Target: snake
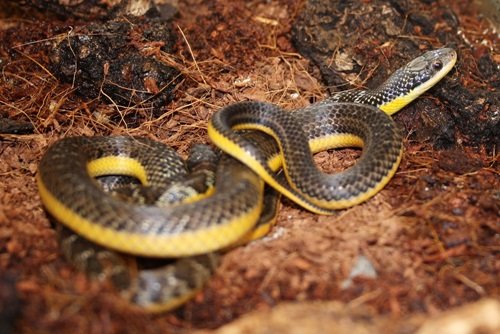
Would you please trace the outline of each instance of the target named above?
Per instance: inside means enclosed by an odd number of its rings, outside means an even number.
[[[365,201],[381,190],[396,173],[403,151],[402,138],[391,116],[440,81],[453,67],[457,58],[456,52],[449,47],[426,52],[394,72],[383,84],[372,90],[351,90],[335,93],[321,102],[290,112],[270,103],[255,101],[244,101],[231,104],[213,113],[207,127],[208,136],[222,153],[215,169],[214,186],[206,186],[207,191],[187,190],[182,181],[189,178],[187,163],[169,146],[146,138],[121,136],[91,137],[66,137],[53,144],[41,159],[36,177],[41,200],[47,212],[56,220],[78,235],[101,247],[137,256],[155,258],[180,258],[172,263],[169,271],[154,271],[134,283],[133,303],[153,311],[163,311],[179,306],[193,295],[213,272],[214,263],[209,255],[237,244],[252,234],[253,229],[262,230],[256,236],[266,234],[273,219],[260,220],[260,216],[266,205],[265,184],[306,209],[319,214],[329,214]],[[130,203],[105,192],[95,179],[110,175],[128,176],[136,179],[145,187],[177,190],[167,192],[175,203],[160,207],[154,203]],[[353,167],[332,175],[321,172],[314,163],[313,154],[323,150],[348,146],[363,147],[361,156]],[[70,258],[78,258],[84,251],[74,251],[80,243],[76,237],[67,237],[66,248]],[[96,251],[86,257],[96,259],[101,251]],[[269,211],[274,218],[277,208],[275,204]],[[182,288],[168,288],[173,281]]]

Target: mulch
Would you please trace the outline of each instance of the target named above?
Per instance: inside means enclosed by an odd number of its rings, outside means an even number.
[[[0,328],[12,326],[15,333],[130,333],[189,332],[195,329],[215,329],[255,310],[268,310],[285,301],[337,301],[370,307],[375,314],[400,319],[413,314],[435,315],[439,312],[488,297],[499,298],[500,175],[498,165],[498,64],[500,60],[498,37],[486,18],[476,15],[468,1],[406,1],[426,8],[426,15],[435,19],[430,32],[417,26],[429,23],[412,15],[412,30],[404,32],[424,47],[440,47],[441,39],[428,37],[437,31],[451,37],[460,59],[452,73],[428,93],[394,117],[403,132],[405,150],[401,166],[387,187],[369,201],[331,216],[315,216],[284,199],[276,225],[267,237],[229,251],[205,289],[183,307],[165,314],[151,315],[122,302],[109,283],[90,281],[62,258],[53,228],[39,200],[35,179],[38,162],[48,146],[64,136],[125,134],[152,138],[172,146],[184,156],[192,143],[208,143],[206,124],[212,113],[230,103],[250,99],[269,101],[291,110],[324,99],[339,81],[325,85],[318,60],[305,58],[296,51],[291,38],[294,21],[307,6],[301,1],[211,1],[179,0],[179,12],[170,25],[177,39],[171,55],[137,40],[134,47],[182,74],[170,96],[161,106],[141,102],[126,106],[110,101],[104,93],[84,97],[71,82],[64,82],[52,71],[50,55],[59,40],[74,30],[84,32],[88,23],[80,17],[67,18],[10,3],[0,5],[0,116],[32,125],[32,134],[0,134]],[[344,149],[319,153],[314,157],[322,170],[333,172],[352,166],[360,151]],[[377,272],[376,278],[355,278],[348,288],[341,287],[360,255],[366,256]],[[367,64],[360,76],[337,72],[348,85],[363,87],[387,74],[389,67],[379,73]],[[439,25],[445,7],[456,27],[448,30]],[[368,50],[370,45],[357,44],[356,48],[343,51]],[[384,53],[384,66],[391,66],[391,54]],[[361,54],[362,59],[372,59],[376,54]],[[370,1],[352,1],[359,5]],[[485,69],[492,73],[484,78]]]

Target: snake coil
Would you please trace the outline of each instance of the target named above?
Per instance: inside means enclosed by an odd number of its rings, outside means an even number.
[[[337,93],[324,101],[291,113],[271,104],[260,102],[241,102],[230,105],[215,113],[208,124],[208,134],[214,144],[224,152],[215,170],[215,189],[204,196],[194,192],[198,200],[184,199],[194,193],[184,182],[188,174],[185,162],[168,146],[143,138],[123,137],[75,137],[63,139],[50,147],[40,162],[37,179],[41,199],[48,212],[73,231],[94,243],[130,254],[154,257],[183,257],[167,269],[152,271],[140,271],[134,282],[127,285],[136,287],[129,294],[129,300],[154,312],[179,306],[199,289],[214,270],[215,262],[209,253],[229,246],[249,236],[253,228],[264,233],[269,229],[267,222],[259,222],[265,199],[277,197],[264,195],[264,182],[307,209],[320,214],[328,214],[337,209],[355,205],[368,199],[384,187],[397,170],[402,155],[402,142],[396,126],[389,116],[402,108],[431,87],[447,74],[456,63],[456,52],[445,48],[427,52],[396,71],[387,81],[374,90],[354,90]],[[178,203],[161,208],[152,203],[132,204],[107,194],[94,179],[105,175],[124,175],[138,179],[143,186],[171,189],[164,196]],[[313,163],[312,154],[322,150],[345,146],[363,146],[363,153],[355,166],[339,174],[329,175],[320,172]],[[103,271],[102,258],[109,259],[103,250],[89,251],[89,244],[82,245],[77,236],[69,234],[62,242],[65,251],[74,262],[79,262],[88,271]],[[113,260],[110,267],[115,274],[126,266]],[[276,173],[281,167],[285,173]]]

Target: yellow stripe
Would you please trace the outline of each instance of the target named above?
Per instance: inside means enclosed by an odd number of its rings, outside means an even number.
[[[333,135],[316,138],[310,141],[309,144],[312,153],[316,153],[327,150],[331,149],[351,147],[363,147],[364,143],[362,139],[356,135],[350,134],[337,134]]]
[[[282,164],[282,158],[278,151],[276,154],[269,158],[267,163],[269,168],[274,171],[276,172],[277,171],[281,168]]]
[[[348,147],[363,147],[363,142],[361,138],[357,136],[350,134],[337,134],[328,136],[316,138],[309,141],[309,144],[312,154],[327,150],[332,149]],[[267,164],[270,169],[274,171],[278,171],[282,166],[283,163],[281,154],[278,152],[272,156],[268,158]]]
[[[91,177],[95,177],[107,175],[121,175],[134,177],[138,179],[143,185],[147,185],[148,183],[147,173],[141,163],[135,159],[129,157],[119,156],[108,156],[90,161],[87,165],[87,171]]]
[[[177,235],[153,235],[121,232],[108,228],[103,227],[77,214],[53,196],[43,183],[38,173],[37,182],[41,199],[48,211],[59,221],[63,223],[77,233],[94,242],[110,248],[136,255],[155,257],[178,257],[195,255],[210,252],[227,246],[235,242],[251,229],[259,218],[262,207],[262,194],[257,206],[235,218],[226,224],[216,225],[210,228]]]
[[[415,94],[415,96],[411,93],[415,91],[415,90],[404,96],[398,97],[394,99],[379,107],[384,112],[389,115],[392,115],[404,107],[411,102],[417,97],[421,94]]]

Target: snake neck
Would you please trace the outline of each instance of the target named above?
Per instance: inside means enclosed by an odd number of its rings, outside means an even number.
[[[392,115],[417,98],[423,92],[413,93],[416,86],[421,78],[410,75],[401,68],[393,74],[390,78],[376,88],[367,90],[354,89],[335,93],[325,102],[350,102],[373,106],[382,110],[387,114]]]
[[[353,90],[336,93],[327,99],[326,103],[333,102],[351,102],[370,105],[379,108],[387,114],[392,115],[410,103],[429,89],[442,79],[453,67],[457,59],[456,51],[447,47],[426,52],[422,55],[414,59],[407,64],[396,71],[383,83],[376,88],[371,90]]]
[[[330,97],[322,103],[343,102],[349,102],[363,104],[373,106],[379,108],[386,103],[390,101],[391,96],[396,93],[384,91],[386,90],[362,90],[355,89],[351,90],[343,91],[335,93]]]

